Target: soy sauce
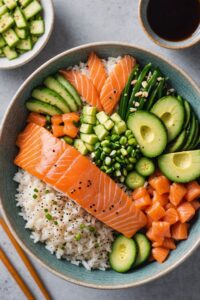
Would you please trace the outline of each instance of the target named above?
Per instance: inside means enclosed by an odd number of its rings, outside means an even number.
[[[180,41],[189,38],[195,31],[198,27],[200,22],[200,0],[150,0],[147,9],[147,17],[149,24],[154,32],[162,38],[167,40],[174,41]]]

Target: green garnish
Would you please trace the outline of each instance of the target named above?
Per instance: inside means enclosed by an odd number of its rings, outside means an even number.
[[[88,226],[88,230],[91,232],[95,232],[96,230],[96,228],[92,226]]]
[[[36,189],[35,187],[34,192],[36,192],[37,194],[38,190],[37,187]]]
[[[58,222],[56,221],[53,222],[55,223],[53,224],[58,225]]]
[[[36,199],[37,197],[37,195],[35,194],[33,194],[33,198]]]
[[[75,240],[78,241],[81,239],[81,234],[79,232],[77,235],[76,233]]]
[[[80,229],[84,229],[85,227],[84,223],[83,225],[82,223],[80,226]]]
[[[44,209],[44,213],[45,211],[47,214],[48,210],[49,209]]]
[[[49,213],[45,215],[46,219],[50,220],[48,221],[52,220],[52,215],[50,215]]]
[[[50,191],[49,190],[45,190],[45,194],[48,194]]]

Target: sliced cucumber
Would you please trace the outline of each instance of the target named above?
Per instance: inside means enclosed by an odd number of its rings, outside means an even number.
[[[122,273],[126,272],[131,269],[136,259],[137,253],[137,249],[136,242],[132,239],[124,237],[125,236],[119,235],[115,240],[112,246],[112,250],[110,254],[109,255],[109,261],[112,269],[118,272]]]
[[[9,29],[15,22],[13,18],[9,13],[7,13],[3,14],[0,18],[0,33],[2,33]]]
[[[0,16],[1,16],[7,12],[8,12],[8,10],[6,6],[7,5],[2,5],[4,6],[0,6]]]
[[[26,51],[31,50],[33,45],[32,46],[32,41],[30,37],[29,37],[25,39],[22,39],[17,43],[16,48],[21,50],[25,50]]]
[[[172,153],[180,150],[184,143],[185,139],[187,135],[187,133],[185,129],[178,135],[178,137],[170,144],[169,145],[168,149],[167,147],[167,152],[168,152]]]
[[[58,108],[57,107],[52,105],[39,100],[33,99],[29,100],[25,103],[26,107],[29,111],[34,111],[32,112],[47,114],[51,116],[55,115],[62,114],[62,111]]]
[[[171,141],[176,138],[181,131],[182,127],[183,127],[185,114],[184,108],[181,102],[176,98],[172,96],[167,96],[160,99],[160,100],[155,103],[151,110],[151,112],[158,116],[163,122],[167,129],[168,135],[168,141]]]
[[[19,39],[17,35],[14,30],[10,28],[11,29],[9,29],[6,31],[2,33],[3,37],[8,45],[8,46],[12,48],[13,47],[19,42]]]
[[[85,123],[95,125],[96,123],[96,117],[95,116],[83,115],[82,114],[81,119],[82,123]]]
[[[136,267],[146,262],[150,255],[151,251],[151,244],[150,242],[145,235],[141,233],[137,233],[134,237],[134,239],[136,242],[138,252],[137,255],[134,265],[134,267]]]
[[[70,112],[70,110],[67,104],[66,103],[58,94],[51,90],[47,88],[45,88],[41,87],[43,88],[38,88],[33,90],[32,95],[32,97],[36,98],[36,99],[55,106],[61,110],[64,113]]]
[[[155,169],[155,165],[154,165],[153,161],[145,157],[141,157],[143,158],[140,158],[138,162],[136,163],[135,168],[138,173],[142,176],[147,177],[145,176],[149,176],[154,173]]]
[[[85,133],[88,134],[93,133],[93,126],[90,124],[83,124],[85,123],[81,124],[79,132],[80,131],[81,133]]]
[[[18,57],[18,53],[13,49],[12,49],[8,46],[7,46],[3,48],[3,52],[6,57],[10,60],[12,60]]]
[[[109,133],[102,124],[100,124],[94,127],[94,131],[100,141],[104,140],[105,137],[108,136]]]
[[[102,112],[98,112],[96,115],[96,117],[99,122],[99,123],[104,124],[107,120],[108,122],[109,118],[104,111],[100,111]]]
[[[18,0],[22,7],[23,8],[27,6],[32,0]]]
[[[25,28],[27,27],[27,23],[22,11],[19,7],[17,7],[14,12],[13,16],[17,27],[21,29],[21,28]]]
[[[126,178],[125,183],[130,189],[136,189],[136,188],[144,186],[145,180],[145,178],[138,173],[134,171],[130,173],[129,173]]]
[[[15,32],[20,39],[26,39],[27,34],[27,30],[25,29],[20,29],[17,27],[14,28]]]
[[[74,87],[73,87],[69,81],[68,81],[62,76],[58,74],[57,73],[56,78],[68,91],[72,96],[76,102],[79,107],[80,105],[81,107],[82,103],[81,99],[78,93]]]
[[[142,111],[138,111],[134,113],[129,115],[127,123],[128,128],[132,131],[140,147],[141,152],[147,157],[155,157],[159,155],[165,150],[167,143],[167,132],[165,127],[160,119],[155,115],[149,112]]]
[[[34,20],[30,22],[30,33],[34,35],[42,35],[44,33],[45,29],[44,21],[42,20]]]
[[[34,0],[24,8],[23,11],[26,19],[28,20],[30,19],[37,14],[42,10],[42,7],[38,1]]]
[[[71,111],[77,111],[78,108],[74,100],[70,94],[68,92],[54,77],[50,76],[45,79],[44,84],[46,87],[52,90],[58,94],[62,97]]]
[[[186,128],[189,124],[191,116],[192,111],[191,113],[191,107],[189,103],[187,102],[189,101],[184,100],[185,117],[185,122],[184,127]]]
[[[192,113],[190,125],[189,130],[189,136],[188,134],[187,139],[182,149],[183,150],[188,150],[191,143],[193,142],[195,133],[196,125],[196,119],[194,113]]]
[[[74,143],[74,147],[83,155],[86,155],[88,152],[88,150],[84,143],[81,139],[75,139]]]
[[[17,1],[15,0],[3,0],[3,1],[7,7],[11,10],[15,8],[17,5]]]
[[[86,143],[91,144],[92,144],[92,145],[97,143],[98,141],[98,137],[94,134],[87,134],[81,133],[80,136],[81,140]]]
[[[0,34],[0,48],[3,48],[6,44],[6,42],[2,36]]]

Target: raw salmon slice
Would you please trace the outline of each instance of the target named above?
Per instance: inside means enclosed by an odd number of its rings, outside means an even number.
[[[104,110],[106,113],[111,114],[116,106],[119,100],[120,100],[120,96],[124,88],[132,70],[136,63],[135,59],[133,57],[126,55],[118,62],[106,80],[102,88],[100,95],[100,100]]]
[[[172,225],[173,224],[174,224],[179,221],[179,216],[177,210],[174,208],[170,208],[166,210],[165,216],[163,220],[163,221],[167,222]]]
[[[179,222],[171,226],[171,232],[172,238],[178,241],[179,240],[184,240],[188,238],[188,224],[186,223],[181,223]]]
[[[28,123],[34,123],[40,126],[44,127],[46,124],[46,117],[44,115],[40,115],[39,113],[38,113],[33,112],[29,113],[27,120]]]
[[[92,81],[94,86],[99,94],[101,94],[100,93],[105,82],[107,77],[107,74],[103,63],[101,59],[93,52],[89,55],[89,56],[87,64],[88,64],[89,71],[90,73],[90,77]]]
[[[184,223],[190,220],[191,220],[191,219],[195,214],[195,209],[192,204],[188,202],[185,202],[181,204],[177,207],[177,210],[179,217],[181,223]]]
[[[200,197],[200,186],[197,181],[194,181],[187,184],[187,192],[185,196],[185,199],[188,201],[192,201]]]
[[[77,70],[60,70],[59,72],[72,84],[81,96],[85,99],[87,103],[95,107],[97,107],[98,110],[102,110],[102,106],[100,100],[99,95],[91,80],[84,74]]]
[[[15,160],[15,164],[57,189],[66,194],[80,205],[91,214],[101,221],[127,237],[131,237],[140,229],[146,225],[146,217],[140,210],[135,207],[133,202],[128,196],[109,176],[104,173],[87,158],[80,154],[76,149],[55,137],[44,128],[32,123],[30,123],[20,135],[17,141],[20,150]]]
[[[186,187],[182,184],[178,183],[173,183],[170,187],[170,191],[169,198],[170,202],[175,206],[179,205],[181,201],[182,201],[187,192],[187,191]]]
[[[158,248],[153,248],[152,251],[152,255],[155,260],[160,263],[163,263],[166,259],[169,254],[169,249],[168,249],[161,247],[156,247]]]

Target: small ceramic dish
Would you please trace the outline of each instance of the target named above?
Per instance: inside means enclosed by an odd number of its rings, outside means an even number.
[[[194,33],[188,38],[180,41],[171,41],[163,39],[154,32],[149,24],[147,17],[147,10],[148,4],[150,0],[139,0],[139,3],[138,14],[141,25],[146,35],[155,43],[162,47],[168,48],[171,49],[181,49],[190,47],[194,45],[200,41],[200,26],[198,26],[198,27]]]
[[[45,46],[47,43],[51,35],[53,29],[54,21],[54,9],[52,0],[48,0],[48,1],[44,0],[40,0],[41,4],[43,8],[43,16],[45,24],[45,31],[44,33],[38,40],[35,44],[32,50],[26,52],[15,59],[11,60],[9,60],[5,57],[6,58],[0,58],[0,69],[14,69],[19,67],[25,64],[31,60],[38,55]]]

